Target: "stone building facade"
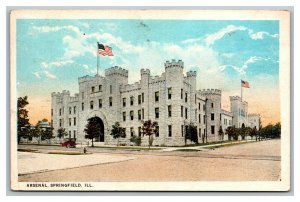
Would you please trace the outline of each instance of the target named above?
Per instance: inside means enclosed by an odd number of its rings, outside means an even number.
[[[221,125],[224,132],[227,127],[234,125],[239,128],[242,122],[248,127],[247,103],[241,101],[239,97],[230,97],[231,105],[231,112],[221,109],[221,100],[222,92],[218,89],[197,90],[196,72],[192,71],[186,72],[186,77],[183,72],[184,64],[181,60],[177,61],[174,60],[165,62],[165,72],[160,76],[151,76],[150,69],[141,69],[140,73],[141,77],[140,81],[133,84],[128,84],[128,71],[119,67],[113,67],[105,70],[105,75],[86,76],[78,78],[79,88],[79,92],[72,96],[65,90],[61,93],[52,92],[52,110],[51,108],[52,125],[55,132],[59,128],[65,128],[68,133],[70,138],[75,138],[81,142],[86,141],[84,131],[88,118],[96,116],[103,127],[100,137],[96,141],[106,144],[116,144],[118,140],[114,140],[110,134],[112,126],[118,121],[121,126],[126,128],[126,138],[121,138],[120,143],[130,145],[130,137],[134,135],[142,137],[142,144],[148,145],[148,139],[141,134],[141,124],[143,120],[150,120],[158,122],[158,133],[154,136],[153,145],[177,146],[185,144],[185,140],[184,135],[187,125],[192,124],[197,127],[197,130],[199,142],[208,141],[217,141],[221,139],[218,133]]]

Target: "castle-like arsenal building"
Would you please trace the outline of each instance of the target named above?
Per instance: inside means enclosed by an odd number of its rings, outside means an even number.
[[[244,101],[238,96],[230,96],[231,107],[231,111],[226,111],[221,108],[221,101],[222,91],[218,89],[197,90],[197,73],[193,71],[186,72],[186,77],[183,72],[184,66],[183,60],[178,61],[172,60],[171,62],[167,61],[164,65],[166,71],[159,76],[152,76],[149,69],[141,69],[140,73],[141,77],[140,81],[133,84],[128,84],[128,71],[119,67],[113,67],[105,70],[105,76],[98,75],[92,76],[86,76],[78,78],[79,92],[72,96],[69,91],[64,90],[62,93],[52,93],[52,99],[51,120],[54,130],[54,134],[60,128],[64,128],[69,134],[69,138],[75,138],[79,142],[86,142],[84,130],[89,117],[97,117],[98,121],[102,125],[101,134],[95,141],[107,144],[117,144],[117,140],[113,139],[110,133],[112,126],[117,122],[126,129],[126,137],[119,140],[123,144],[130,145],[130,138],[134,135],[142,137],[142,145],[148,145],[148,137],[143,137],[141,130],[142,120],[148,120],[157,121],[158,125],[157,129],[158,133],[154,135],[153,145],[162,146],[177,146],[185,144],[184,134],[187,126],[191,124],[197,127],[197,133],[199,142],[208,141],[208,142],[221,140],[221,138],[218,132],[221,126],[223,132],[229,126],[241,127],[242,125],[259,128],[259,114],[248,114],[248,103]]]

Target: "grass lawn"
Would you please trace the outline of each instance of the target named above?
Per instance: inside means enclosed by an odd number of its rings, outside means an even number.
[[[76,151],[50,151],[52,152],[48,152],[48,154],[53,154],[68,155],[82,155],[93,154],[89,152],[85,153]]]
[[[156,148],[149,147],[151,148],[147,147],[131,146],[94,146],[94,148],[98,148],[111,149],[120,149],[135,150],[160,150],[163,148],[158,148],[154,147]],[[93,148],[92,146],[91,148]]]

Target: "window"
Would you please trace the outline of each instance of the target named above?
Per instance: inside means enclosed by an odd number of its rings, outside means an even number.
[[[215,107],[214,106],[214,103],[211,103],[211,108]]]
[[[126,112],[123,112],[123,120],[125,123],[126,119]]]
[[[195,121],[197,121],[197,109],[195,109]]]
[[[211,121],[214,121],[214,113],[211,113]]]
[[[132,95],[130,98],[130,105],[132,106],[134,103],[134,97]]]
[[[155,132],[155,137],[159,137],[159,126],[156,126],[155,128],[156,134]]]
[[[138,104],[140,105],[142,100],[141,97],[141,95],[138,95]]]
[[[206,117],[207,116],[203,115],[203,119],[204,125],[206,122]]]
[[[144,93],[142,93],[142,101],[144,104]]]
[[[168,116],[171,117],[172,115],[172,106],[170,104],[168,107]]]
[[[84,99],[84,92],[82,92],[82,99]]]
[[[201,109],[201,105],[202,104],[198,103],[198,108],[199,112]]]
[[[199,128],[199,138],[201,138],[201,128]]]
[[[97,100],[99,101],[99,108],[102,108],[102,99]]]
[[[95,90],[95,89],[94,85],[91,89],[92,91],[93,94]]]
[[[196,93],[195,95],[195,105],[196,103]]]
[[[159,108],[155,108],[155,118],[159,118]]]
[[[59,127],[62,127],[62,121],[63,120],[59,119]]]
[[[60,107],[59,112],[60,117],[62,114],[62,109]]]
[[[188,117],[187,108],[185,108],[185,119],[189,118]]]
[[[71,131],[69,131],[69,138],[71,138]]]
[[[109,97],[109,106],[112,106],[112,97]]]
[[[142,132],[141,131],[141,127],[138,127],[138,136],[141,137]]]
[[[211,134],[215,134],[215,126],[211,126]]]
[[[207,110],[206,109],[206,105],[204,103],[203,105],[203,111]]]
[[[185,95],[185,102],[187,102],[188,96],[186,92]]]
[[[132,126],[130,129],[130,134],[132,138],[134,135],[134,128]]]
[[[168,137],[172,137],[172,125],[168,125]]]
[[[74,130],[73,133],[73,138],[76,139],[76,130]]]
[[[126,107],[126,98],[123,98],[123,107]]]
[[[69,118],[69,126],[71,126],[71,118]]]
[[[75,118],[74,116],[73,121],[74,126],[76,126],[76,116]]]
[[[82,111],[84,111],[84,103],[82,103],[81,107],[82,105]]]
[[[93,109],[94,104],[93,101],[90,101],[90,109]]]
[[[181,89],[181,99],[183,99],[183,89]]]
[[[100,93],[102,90],[102,85],[100,85],[98,86]]]
[[[144,119],[144,108],[142,108],[142,119]]]
[[[168,88],[168,99],[171,99],[172,93],[172,88]]]
[[[181,106],[181,117],[183,117],[183,113],[184,109],[183,111],[183,106]]]
[[[184,125],[181,125],[181,129],[182,137],[184,137]]]
[[[201,123],[201,114],[199,114],[198,120],[199,118],[199,123]]]
[[[53,109],[51,109],[51,116],[53,116]]]
[[[76,114],[76,106],[74,106],[73,109],[74,114]]]
[[[155,92],[155,102],[158,102],[159,100],[159,92],[157,92],[159,91]]]
[[[141,120],[141,116],[142,118],[141,114],[141,110],[138,110],[138,120]]]
[[[221,121],[221,113],[220,115],[220,123]]]
[[[70,106],[69,108],[69,114],[73,113],[72,112],[72,108]]]
[[[110,85],[110,94],[112,94],[112,85]]]
[[[132,111],[130,111],[130,120],[133,120],[134,118],[134,112]]]

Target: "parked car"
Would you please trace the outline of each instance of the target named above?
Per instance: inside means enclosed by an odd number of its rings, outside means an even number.
[[[76,146],[76,139],[68,139],[64,140],[62,143],[61,141],[61,146],[69,148],[75,148]]]

